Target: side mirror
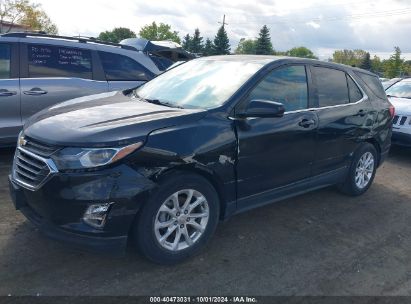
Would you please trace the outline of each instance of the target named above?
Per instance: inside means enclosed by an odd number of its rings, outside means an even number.
[[[284,104],[278,102],[267,100],[251,100],[243,113],[239,113],[236,115],[240,118],[257,117],[263,118],[278,117],[283,117],[285,110]]]

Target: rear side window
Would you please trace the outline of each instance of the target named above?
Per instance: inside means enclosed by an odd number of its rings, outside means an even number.
[[[131,58],[126,56],[121,55],[107,52],[99,52],[105,74],[108,81],[145,81],[149,79],[146,69],[140,64]]]
[[[334,69],[322,67],[313,67],[312,72],[313,76],[316,81],[319,103],[319,107],[324,107],[345,104],[349,103],[349,95],[346,77],[346,73],[345,72]]]
[[[350,103],[354,103],[360,101],[363,97],[363,95],[360,89],[349,75],[347,75],[347,80],[349,91],[349,93]]]
[[[269,100],[283,103],[285,107],[286,111],[293,111],[308,108],[308,95],[306,71],[304,66],[289,66],[274,70],[265,77],[252,91],[249,96],[249,100],[258,99]]]
[[[359,72],[355,73],[364,81],[367,86],[377,97],[385,99],[386,98],[386,94],[382,85],[381,81],[375,76]]]
[[[10,45],[6,44],[0,44],[0,79],[5,79],[10,78],[10,60],[11,56]]]
[[[29,77],[32,78],[57,77],[71,77],[88,79],[92,79],[92,71],[91,52],[88,50],[47,45],[28,45]]]

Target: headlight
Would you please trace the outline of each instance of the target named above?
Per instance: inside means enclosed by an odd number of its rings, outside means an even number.
[[[143,142],[139,142],[134,144],[123,147],[113,148],[65,148],[61,150],[51,157],[55,163],[58,168],[62,170],[81,169],[93,168],[102,166],[110,164],[115,162],[125,157],[139,148],[143,145]]]

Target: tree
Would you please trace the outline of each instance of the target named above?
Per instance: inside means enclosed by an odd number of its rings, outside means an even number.
[[[333,62],[344,64],[352,66],[360,66],[365,57],[367,53],[366,51],[359,49],[353,50],[349,50],[345,49],[343,50],[336,50],[333,55]]]
[[[5,33],[10,32],[15,24],[27,26],[31,30],[35,30],[47,32],[49,34],[58,34],[58,28],[51,20],[42,8],[40,4],[32,3],[28,0],[0,0],[0,32]]]
[[[241,38],[237,47],[235,51],[235,54],[256,54],[256,40],[250,39]]]
[[[178,31],[173,31],[171,30],[171,26],[167,24],[161,23],[158,26],[155,21],[151,24],[143,26],[139,32],[139,36],[148,40],[156,41],[163,40],[169,40],[173,41],[177,43],[181,43],[181,41],[178,35]]]
[[[404,63],[404,59],[401,58],[401,54],[402,54],[401,50],[397,45],[394,49],[394,52],[386,62],[384,68],[384,75],[389,78],[393,78],[396,77],[401,76],[402,71],[402,67]]]
[[[258,40],[257,38],[256,47],[256,54],[265,55],[270,55],[274,53],[273,47],[272,45],[268,27],[265,24],[260,30]]]
[[[318,59],[311,50],[303,46],[299,47],[295,47],[287,51],[286,54],[288,56],[305,58]]]
[[[128,28],[118,27],[119,28],[115,28],[111,31],[109,31],[101,32],[98,37],[100,40],[114,43],[118,43],[122,40],[129,38],[135,38],[136,34]]]
[[[381,75],[383,74],[383,66],[381,60],[378,56],[374,55],[373,59],[371,61],[371,71],[376,74]]]
[[[359,66],[360,68],[370,71],[372,68],[372,64],[370,56],[370,54],[371,53],[367,52],[364,57],[362,61]]]
[[[191,40],[191,47],[190,51],[193,53],[202,53],[203,49],[203,37],[201,37],[199,29],[197,28],[195,31],[193,36]]]
[[[214,46],[213,45],[212,41],[208,38],[207,37],[203,50],[203,56],[208,56],[213,55]]]
[[[191,38],[189,34],[187,34],[183,39],[182,46],[185,50],[190,51],[191,49]]]
[[[216,36],[215,36],[213,48],[213,53],[216,55],[225,55],[230,54],[230,47],[229,40],[223,24],[219,29]]]

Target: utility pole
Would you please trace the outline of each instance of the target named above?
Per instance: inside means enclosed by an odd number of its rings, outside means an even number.
[[[217,23],[222,24],[222,26],[224,29],[225,25],[229,25],[225,22],[225,13],[223,16],[223,22],[219,22]]]

